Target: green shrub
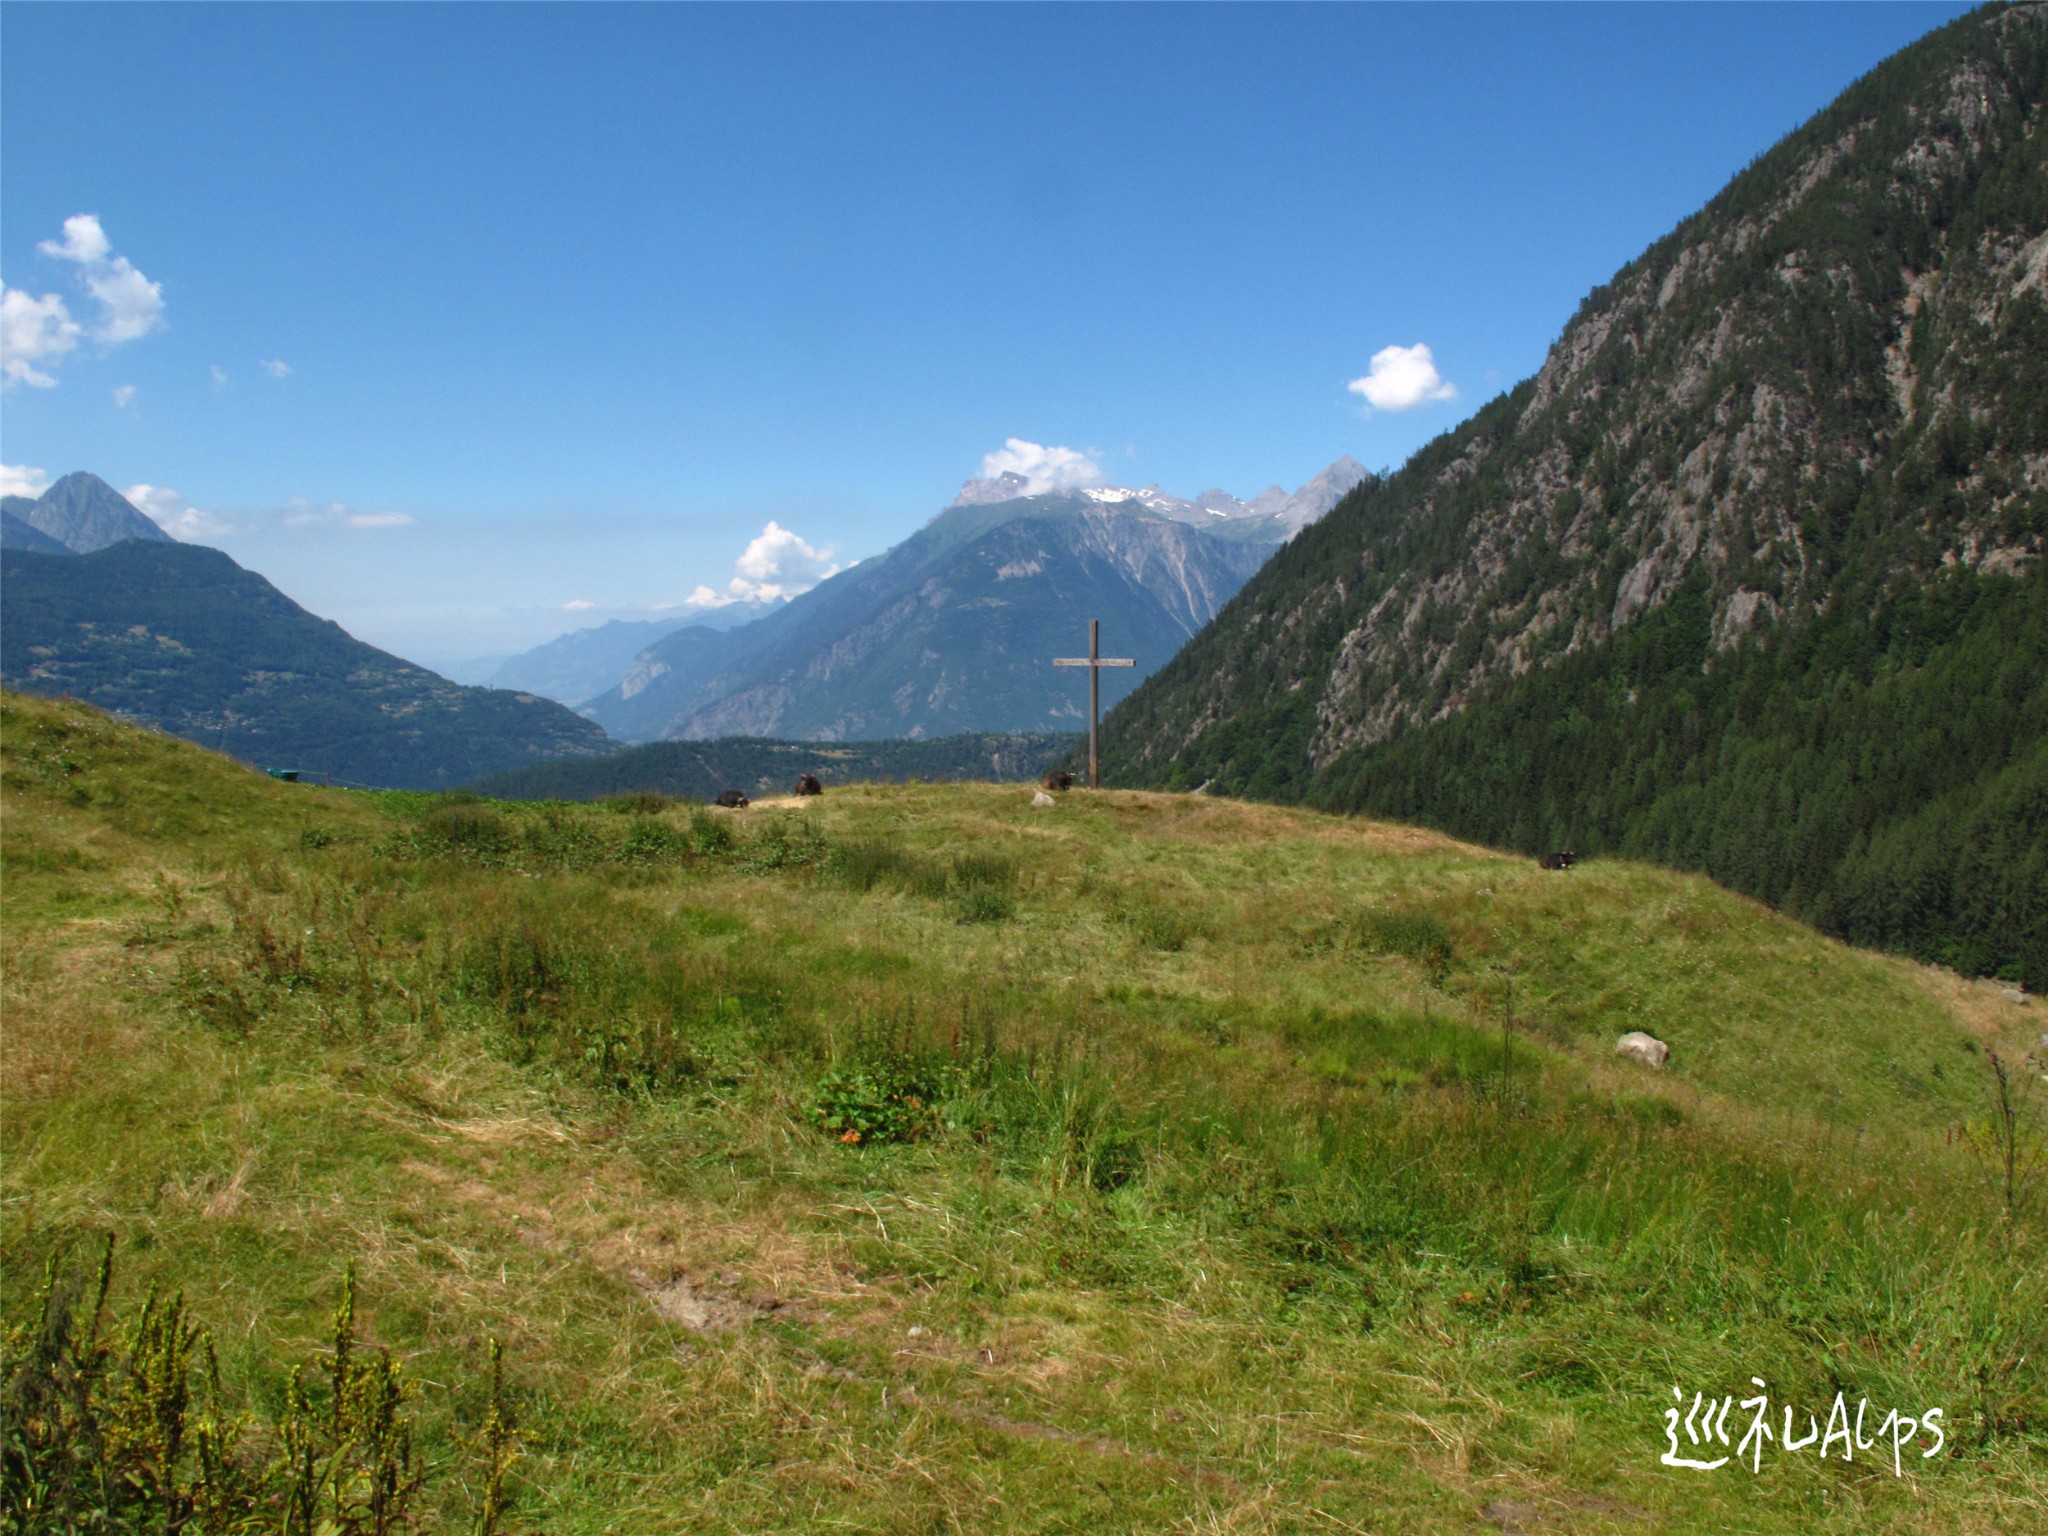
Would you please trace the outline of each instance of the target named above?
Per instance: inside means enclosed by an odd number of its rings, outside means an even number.
[[[870,891],[884,881],[901,881],[910,862],[894,844],[879,838],[863,838],[838,845],[827,865],[831,872],[852,889],[863,892]]]
[[[920,1072],[905,1061],[882,1059],[857,1067],[829,1072],[819,1082],[810,1114],[820,1129],[845,1145],[858,1146],[878,1142],[911,1142],[922,1138],[943,1126],[933,1074]]]
[[[356,1281],[350,1265],[319,1366],[293,1368],[267,1456],[248,1434],[252,1419],[225,1394],[211,1338],[188,1314],[182,1293],[166,1298],[154,1290],[127,1324],[108,1327],[115,1244],[110,1236],[97,1265],[84,1272],[53,1256],[29,1314],[8,1319],[0,1352],[0,1529],[105,1536],[147,1529],[210,1535],[262,1531],[349,1536],[381,1536],[418,1527],[414,1505],[428,1478],[414,1441],[414,1391],[388,1349],[366,1347],[356,1334]],[[474,1528],[486,1536],[497,1528],[506,1504],[504,1479],[519,1450],[503,1400],[499,1348],[493,1340],[490,1410],[479,1444],[486,1458],[483,1504]]]
[[[1432,983],[1439,985],[1448,977],[1455,955],[1454,939],[1448,927],[1432,914],[1413,911],[1368,912],[1360,917],[1357,926],[1361,944],[1371,952],[1404,956],[1415,961]]]
[[[702,808],[694,809],[690,819],[689,836],[690,846],[699,854],[710,856],[722,855],[730,851],[735,843],[734,833],[727,821]]]
[[[514,844],[513,830],[503,815],[491,806],[470,800],[454,799],[431,808],[421,820],[419,840],[430,851],[467,855],[489,861],[502,857]]]
[[[644,815],[660,815],[676,804],[672,797],[662,792],[653,790],[638,790],[610,797],[601,802],[604,808],[621,814]]]

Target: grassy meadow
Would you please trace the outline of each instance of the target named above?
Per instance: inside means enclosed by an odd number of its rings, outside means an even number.
[[[2004,1188],[1988,1063],[2036,1051],[2048,1011],[1987,984],[1841,945],[1701,879],[1611,860],[1559,872],[1411,828],[1189,795],[1075,791],[1044,810],[1018,785],[857,786],[727,814],[644,796],[589,806],[291,787],[72,704],[7,695],[0,715],[4,1050],[0,1050],[0,1293],[12,1365],[30,1345],[46,1265],[81,1266],[115,1238],[110,1316],[132,1320],[153,1287],[205,1327],[253,1455],[284,1438],[294,1364],[314,1362],[352,1263],[360,1285],[355,1333],[402,1364],[425,1480],[413,1507],[425,1529],[472,1530],[484,1492],[491,1339],[504,1342],[504,1397],[520,1435],[504,1531],[2041,1532],[2048,1515],[2048,1168]],[[1659,1465],[1673,1392],[1749,1399],[1765,1379],[1773,1439],[1760,1458],[1702,1473]],[[1825,1423],[1837,1392],[1871,1407],[1852,1460],[1778,1447],[1784,1405]],[[1944,1440],[1908,1442],[1898,1477],[1882,1416],[1940,1408]],[[2039,1149],[2040,1065],[2017,1074],[2019,1151]],[[1661,1074],[1613,1054],[1631,1028],[1671,1044]]]

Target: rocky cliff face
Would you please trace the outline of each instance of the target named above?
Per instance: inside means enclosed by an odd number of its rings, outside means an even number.
[[[2048,989],[2048,135],[2048,17],[2040,5],[1976,11],[1885,63],[1585,301],[1537,375],[1285,545],[1219,618],[1108,722],[1105,770],[1113,783],[1193,784],[1421,822],[1497,846],[1624,855],[1699,870],[1844,937]]]
[[[1363,486],[1274,560],[1213,629],[1119,719],[1130,771],[1155,774],[1211,731],[1289,696],[1313,697],[1313,724],[1288,744],[1318,771],[1342,753],[1455,714],[1487,688],[1608,640],[1691,582],[1704,583],[1716,647],[1868,597],[1870,588],[1952,567],[2011,572],[2039,557],[2048,528],[2048,141],[2041,126],[2048,15],[2032,6],[1974,13],[1880,67],[1585,301],[1537,375],[1419,454],[1399,475]]]
[[[137,539],[149,542],[169,542],[171,537],[98,476],[82,471],[64,476],[35,499],[8,497],[5,511],[75,553],[89,553],[124,540]]]

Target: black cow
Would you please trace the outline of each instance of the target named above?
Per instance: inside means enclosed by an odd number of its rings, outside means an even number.
[[[1074,781],[1073,773],[1063,770],[1055,770],[1047,774],[1043,781],[1044,789],[1051,791],[1065,791],[1072,788]]]
[[[822,794],[822,786],[819,780],[815,775],[807,773],[800,777],[793,792],[797,796],[813,796]]]
[[[1576,854],[1569,850],[1539,856],[1538,861],[1540,867],[1545,870],[1561,871],[1570,868],[1576,861]]]
[[[738,790],[727,790],[720,793],[715,799],[713,803],[719,807],[733,809],[744,808],[750,805],[750,799]]]

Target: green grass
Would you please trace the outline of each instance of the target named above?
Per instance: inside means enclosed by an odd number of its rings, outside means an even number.
[[[1985,1047],[2023,1048],[2042,1024],[1989,987],[1838,945],[1701,880],[1603,860],[1560,874],[1411,829],[1189,796],[1072,793],[1045,811],[1017,786],[857,787],[742,812],[507,803],[284,786],[73,706],[7,697],[4,708],[5,997],[0,1247],[10,1317],[51,1251],[114,1231],[122,1297],[181,1287],[261,1423],[276,1421],[288,1367],[314,1349],[353,1258],[367,1331],[408,1363],[439,1518],[453,1530],[475,1503],[470,1438],[486,1410],[486,1340],[501,1336],[528,1454],[514,1474],[517,1519],[538,1530],[2006,1531],[2044,1521],[2044,1199],[2007,1221],[1985,1156]],[[1776,1404],[1943,1408],[1949,1452],[1894,1480],[1888,1460],[1766,1456],[1761,1475],[1660,1468],[1671,1388],[1748,1397],[1759,1374]],[[1616,1060],[1612,1040],[1639,1027],[1672,1043],[1663,1075]]]

